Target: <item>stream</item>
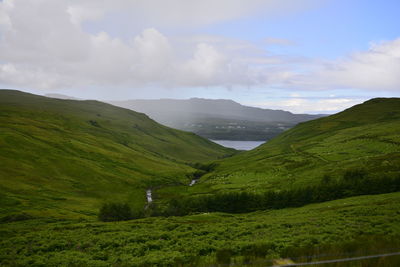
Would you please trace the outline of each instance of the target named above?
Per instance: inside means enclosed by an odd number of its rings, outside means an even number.
[[[148,204],[149,204],[153,201],[152,198],[152,191],[153,190],[149,189],[146,191],[146,195]]]
[[[152,203],[153,199],[152,198],[152,189],[147,189],[146,192],[147,203],[148,205]],[[193,179],[190,183],[189,186],[192,186],[197,183],[197,179]]]

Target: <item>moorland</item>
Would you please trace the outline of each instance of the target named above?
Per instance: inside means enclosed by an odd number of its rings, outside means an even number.
[[[61,100],[43,97],[12,90],[0,90],[0,181],[1,219],[0,264],[6,266],[221,266],[235,265],[264,266],[388,253],[399,251],[400,215],[400,98],[377,98],[330,116],[300,123],[258,148],[245,152],[240,152],[220,146],[197,135],[160,125],[144,114],[96,101]],[[399,266],[400,256],[390,256],[342,263],[328,266]],[[121,208],[116,214],[114,210],[105,217],[99,216],[106,205]],[[152,202],[147,203],[146,193],[150,189],[152,193]]]

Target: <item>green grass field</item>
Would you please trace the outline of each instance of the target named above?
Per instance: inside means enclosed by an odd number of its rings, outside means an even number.
[[[334,115],[302,123],[287,131],[263,145],[253,150],[239,154],[228,159],[218,160],[216,169],[203,177],[196,186],[187,190],[186,194],[192,194],[232,190],[246,190],[252,192],[259,192],[303,187],[319,183],[326,175],[333,179],[339,179],[347,170],[362,169],[372,176],[394,175],[400,172],[400,98],[374,99]],[[174,189],[164,189],[169,192]]]
[[[0,189],[1,211],[2,215],[23,212],[37,216],[82,217],[95,215],[101,203],[109,200],[129,202],[134,208],[142,209],[145,204],[145,190],[150,187],[171,184],[189,184],[190,174],[196,171],[188,163],[211,161],[232,154],[234,150],[225,148],[193,134],[165,127],[153,121],[143,114],[95,101],[77,101],[52,99],[11,90],[0,90],[0,178],[1,184]]]
[[[301,208],[266,211],[235,215],[221,213],[203,214],[181,217],[156,217],[122,222],[104,223],[91,221],[49,220],[40,219],[1,224],[2,239],[0,245],[0,260],[4,265],[17,266],[174,266],[185,265],[213,266],[217,263],[235,263],[241,266],[245,261],[250,266],[270,266],[273,259],[290,258],[295,262],[375,254],[400,250],[400,193],[394,193],[374,196],[363,196],[310,205]],[[400,257],[377,260],[389,263],[380,266],[396,266],[400,261]],[[377,261],[369,261],[370,266],[376,266]]]

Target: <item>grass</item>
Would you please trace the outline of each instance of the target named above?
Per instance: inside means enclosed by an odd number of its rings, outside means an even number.
[[[76,217],[90,216],[96,213],[102,202],[111,200],[128,202],[136,208],[142,209],[145,204],[145,188],[169,184],[185,184],[190,182],[190,174],[196,171],[188,163],[211,161],[232,154],[234,150],[225,148],[193,134],[169,128],[156,123],[143,114],[95,101],[81,101],[53,99],[10,90],[0,90],[0,175],[0,198],[2,202],[0,210],[4,214],[24,212],[37,216]]]
[[[62,266],[164,266],[195,265],[206,266],[227,261],[241,265],[245,262],[251,262],[250,266],[265,266],[274,259],[289,258],[296,262],[307,260],[299,256],[312,256],[306,259],[336,258],[395,251],[400,248],[399,238],[400,228],[400,193],[370,196],[363,196],[310,205],[300,208],[266,211],[235,215],[222,213],[200,214],[182,217],[150,218],[122,222],[104,223],[87,220],[78,221],[33,219],[25,221],[1,224],[2,240],[0,244],[0,262],[5,265],[31,265],[38,266],[42,264]]]
[[[373,99],[337,114],[315,120],[302,123],[287,131],[263,145],[253,150],[239,154],[230,158],[217,161],[217,166],[214,171],[202,177],[198,184],[188,190],[188,194],[233,190],[245,190],[253,192],[259,192],[295,188],[317,184],[326,176],[336,179],[340,178],[346,170],[353,169],[363,169],[372,176],[392,175],[400,172],[400,98],[390,99]]]
[[[400,250],[400,193],[360,196],[300,207],[240,214],[214,213],[196,214],[180,217],[153,217],[122,222],[103,223],[97,221],[98,210],[103,202],[129,203],[134,210],[142,210],[146,203],[145,190],[152,187],[155,204],[162,204],[171,198],[231,191],[247,191],[259,193],[271,190],[294,189],[318,184],[324,179],[337,179],[349,170],[363,169],[369,177],[392,177],[400,171],[400,99],[374,99],[338,114],[300,124],[257,149],[226,158],[236,152],[217,145],[198,136],[159,125],[143,114],[94,101],[57,100],[8,90],[0,90],[0,213],[0,265],[9,266],[204,266],[229,264],[259,266],[302,261],[383,253]],[[355,263],[350,266],[399,266],[400,256]],[[187,186],[192,178],[201,172],[201,165],[205,173],[193,187]]]

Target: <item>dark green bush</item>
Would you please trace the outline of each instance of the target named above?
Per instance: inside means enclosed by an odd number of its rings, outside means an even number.
[[[14,214],[8,215],[4,217],[0,218],[0,222],[3,223],[13,222],[20,221],[28,220],[33,219],[33,216],[30,215],[25,213],[20,213],[22,214]]]
[[[348,170],[344,173],[343,178],[346,181],[358,181],[364,179],[366,176],[366,172],[364,170],[360,169],[354,169],[352,170]]]
[[[232,252],[230,249],[221,249],[216,252],[216,260],[218,264],[227,265],[229,266],[231,262],[231,258],[233,253]]]
[[[100,209],[98,216],[99,220],[106,222],[115,221],[120,221],[134,219],[134,215],[132,210],[128,204],[124,203],[104,203]]]
[[[312,203],[316,203],[354,196],[362,195],[387,193],[400,191],[400,176],[388,177],[384,176],[380,177],[370,177],[362,170],[345,171],[342,179],[335,181],[325,179],[319,184],[301,188],[284,190],[277,192],[271,190],[261,194],[257,194],[245,192],[238,192],[220,193],[212,195],[205,195],[194,197],[180,198],[173,199],[169,202],[168,207],[162,214],[180,216],[198,212],[217,212],[240,213],[252,212],[256,210],[275,209],[280,209],[290,207],[297,207]]]

